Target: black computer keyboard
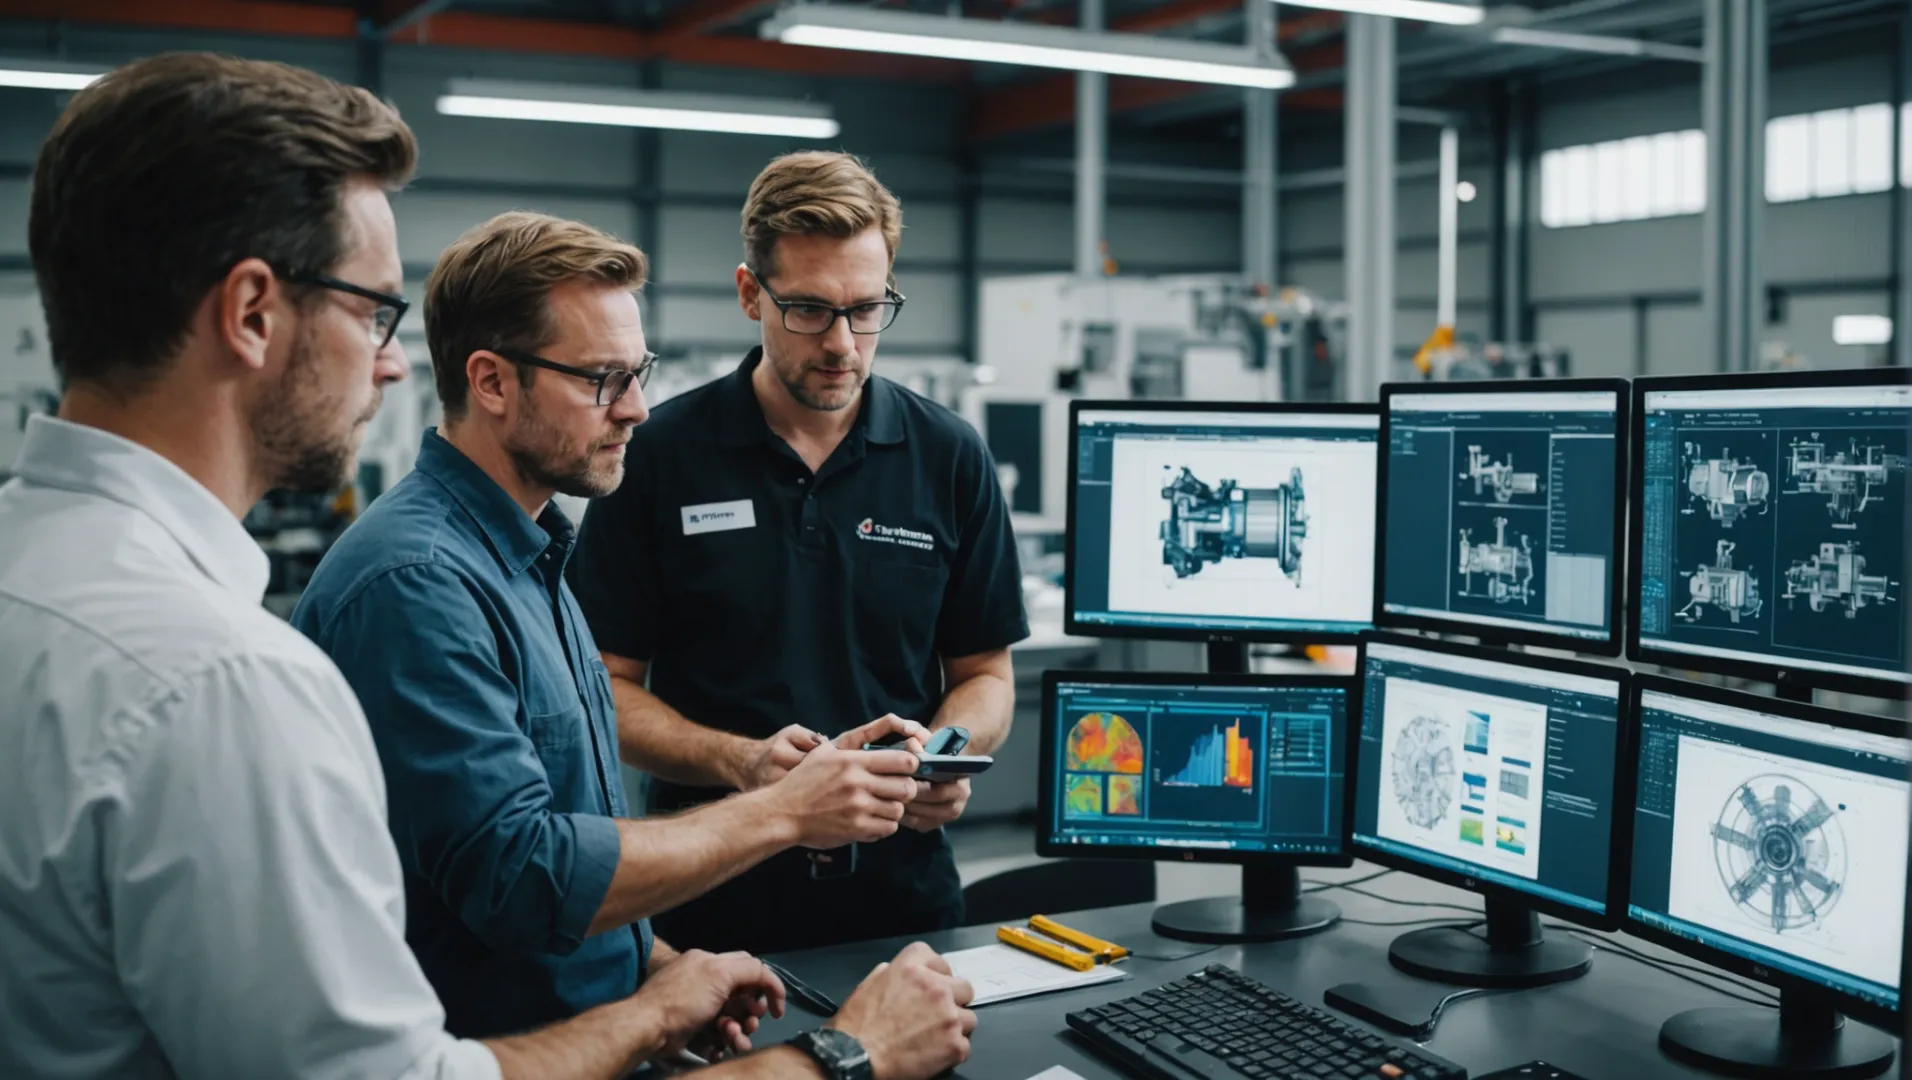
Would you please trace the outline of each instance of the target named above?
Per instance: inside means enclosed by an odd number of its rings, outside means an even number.
[[[1137,995],[1067,1016],[1067,1023],[1097,1050],[1135,1076],[1153,1080],[1240,1080],[1466,1080],[1466,1070],[1412,1046],[1391,1041],[1281,993],[1221,964]]]

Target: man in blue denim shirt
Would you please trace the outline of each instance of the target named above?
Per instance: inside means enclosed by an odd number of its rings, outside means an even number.
[[[635,296],[647,271],[642,252],[586,225],[513,212],[479,225],[446,250],[427,285],[426,328],[446,427],[426,433],[415,468],[347,531],[326,556],[293,615],[293,622],[333,658],[363,703],[387,778],[391,825],[407,878],[407,939],[444,1004],[451,1032],[478,1037],[525,1030],[625,996],[676,954],[651,936],[646,916],[682,903],[783,849],[870,841],[892,834],[917,789],[909,754],[838,751],[892,730],[921,735],[915,724],[887,717],[822,745],[775,785],[675,818],[630,822],[619,780],[613,699],[596,644],[562,575],[575,534],[551,495],[597,496],[617,488],[630,429],[647,416],[641,386],[655,357],[647,352]],[[711,1032],[713,1047],[742,1048],[755,1021],[742,1009]]]

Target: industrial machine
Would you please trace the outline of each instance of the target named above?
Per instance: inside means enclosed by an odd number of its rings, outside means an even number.
[[[1189,468],[1184,467],[1162,488],[1162,497],[1170,502],[1169,516],[1161,525],[1164,563],[1174,569],[1177,578],[1186,578],[1225,558],[1273,558],[1292,581],[1300,580],[1303,539],[1308,535],[1302,469],[1293,468],[1289,482],[1274,488],[1244,489],[1228,478],[1213,488],[1198,479]]]
[[[1702,563],[1690,575],[1688,588],[1690,599],[1675,615],[1689,622],[1700,621],[1704,607],[1712,607],[1724,612],[1734,624],[1757,615],[1763,606],[1757,582],[1749,570],[1734,568],[1732,556],[1736,543],[1722,539],[1717,541],[1715,561],[1710,565]]]
[[[1739,460],[1722,451],[1721,456],[1709,458],[1700,444],[1689,442],[1684,445],[1686,484],[1690,497],[1706,506],[1709,516],[1724,528],[1731,528],[1740,517],[1749,513],[1765,514],[1769,508],[1770,476],[1752,462]]]
[[[1858,543],[1825,542],[1820,545],[1818,553],[1806,560],[1796,560],[1785,575],[1785,598],[1790,606],[1795,597],[1804,596],[1812,612],[1821,612],[1834,605],[1843,607],[1846,618],[1856,618],[1858,611],[1871,603],[1891,602],[1890,588],[1894,583],[1885,575],[1866,575],[1866,558],[1857,553]]]
[[[1788,469],[1793,486],[1784,494],[1818,494],[1826,496],[1828,512],[1836,529],[1856,529],[1851,517],[1882,497],[1874,491],[1883,486],[1891,472],[1904,472],[1907,462],[1906,456],[1889,454],[1883,446],[1869,444],[1862,447],[1857,437],[1849,439],[1848,449],[1827,454],[1827,445],[1816,436],[1810,439],[1795,439],[1791,444]]]
[[[1507,518],[1495,517],[1495,538],[1493,542],[1470,543],[1471,530],[1463,528],[1459,532],[1459,573],[1463,574],[1462,596],[1485,596],[1497,604],[1517,602],[1525,606],[1532,597],[1532,581],[1534,570],[1531,540],[1526,534],[1520,534],[1518,546],[1506,543]],[[1473,579],[1475,575],[1485,575],[1484,592],[1476,592]]]
[[[1496,502],[1504,504],[1509,502],[1517,495],[1532,495],[1538,492],[1538,474],[1531,472],[1515,472],[1511,452],[1505,462],[1491,462],[1481,446],[1468,445],[1469,467],[1461,475],[1462,480],[1471,480],[1477,497],[1483,495],[1485,488],[1490,490]]]

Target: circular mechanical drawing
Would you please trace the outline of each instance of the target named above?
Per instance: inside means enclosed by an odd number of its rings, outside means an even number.
[[[1728,895],[1746,916],[1780,934],[1813,926],[1825,919],[1840,897],[1847,868],[1846,841],[1834,810],[1806,784],[1785,775],[1767,774],[1750,779],[1738,787],[1723,806],[1718,821],[1710,827],[1717,869]]]
[[[1448,725],[1437,717],[1421,715],[1410,721],[1394,748],[1391,765],[1394,794],[1409,822],[1418,828],[1431,829],[1445,817],[1454,800],[1457,774]]]

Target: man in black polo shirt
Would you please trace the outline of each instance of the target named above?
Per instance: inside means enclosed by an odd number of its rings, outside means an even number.
[[[761,327],[762,341],[732,374],[663,404],[632,434],[622,487],[587,512],[571,567],[572,584],[612,676],[622,757],[653,775],[652,811],[668,811],[775,782],[816,743],[812,731],[838,732],[890,713],[937,728],[959,724],[972,734],[967,753],[991,753],[1007,736],[1014,702],[1009,646],[1027,635],[1015,546],[993,462],[976,433],[948,411],[870,372],[879,334],[898,316],[904,300],[889,284],[902,221],[896,198],[852,156],[811,151],[777,158],[754,181],[743,212],[744,263],[735,274],[741,307]],[[942,826],[961,814],[971,791],[969,780],[920,787],[897,835],[847,855],[786,852],[655,921],[661,934],[683,947],[769,951],[932,930],[961,922],[960,886]]]

